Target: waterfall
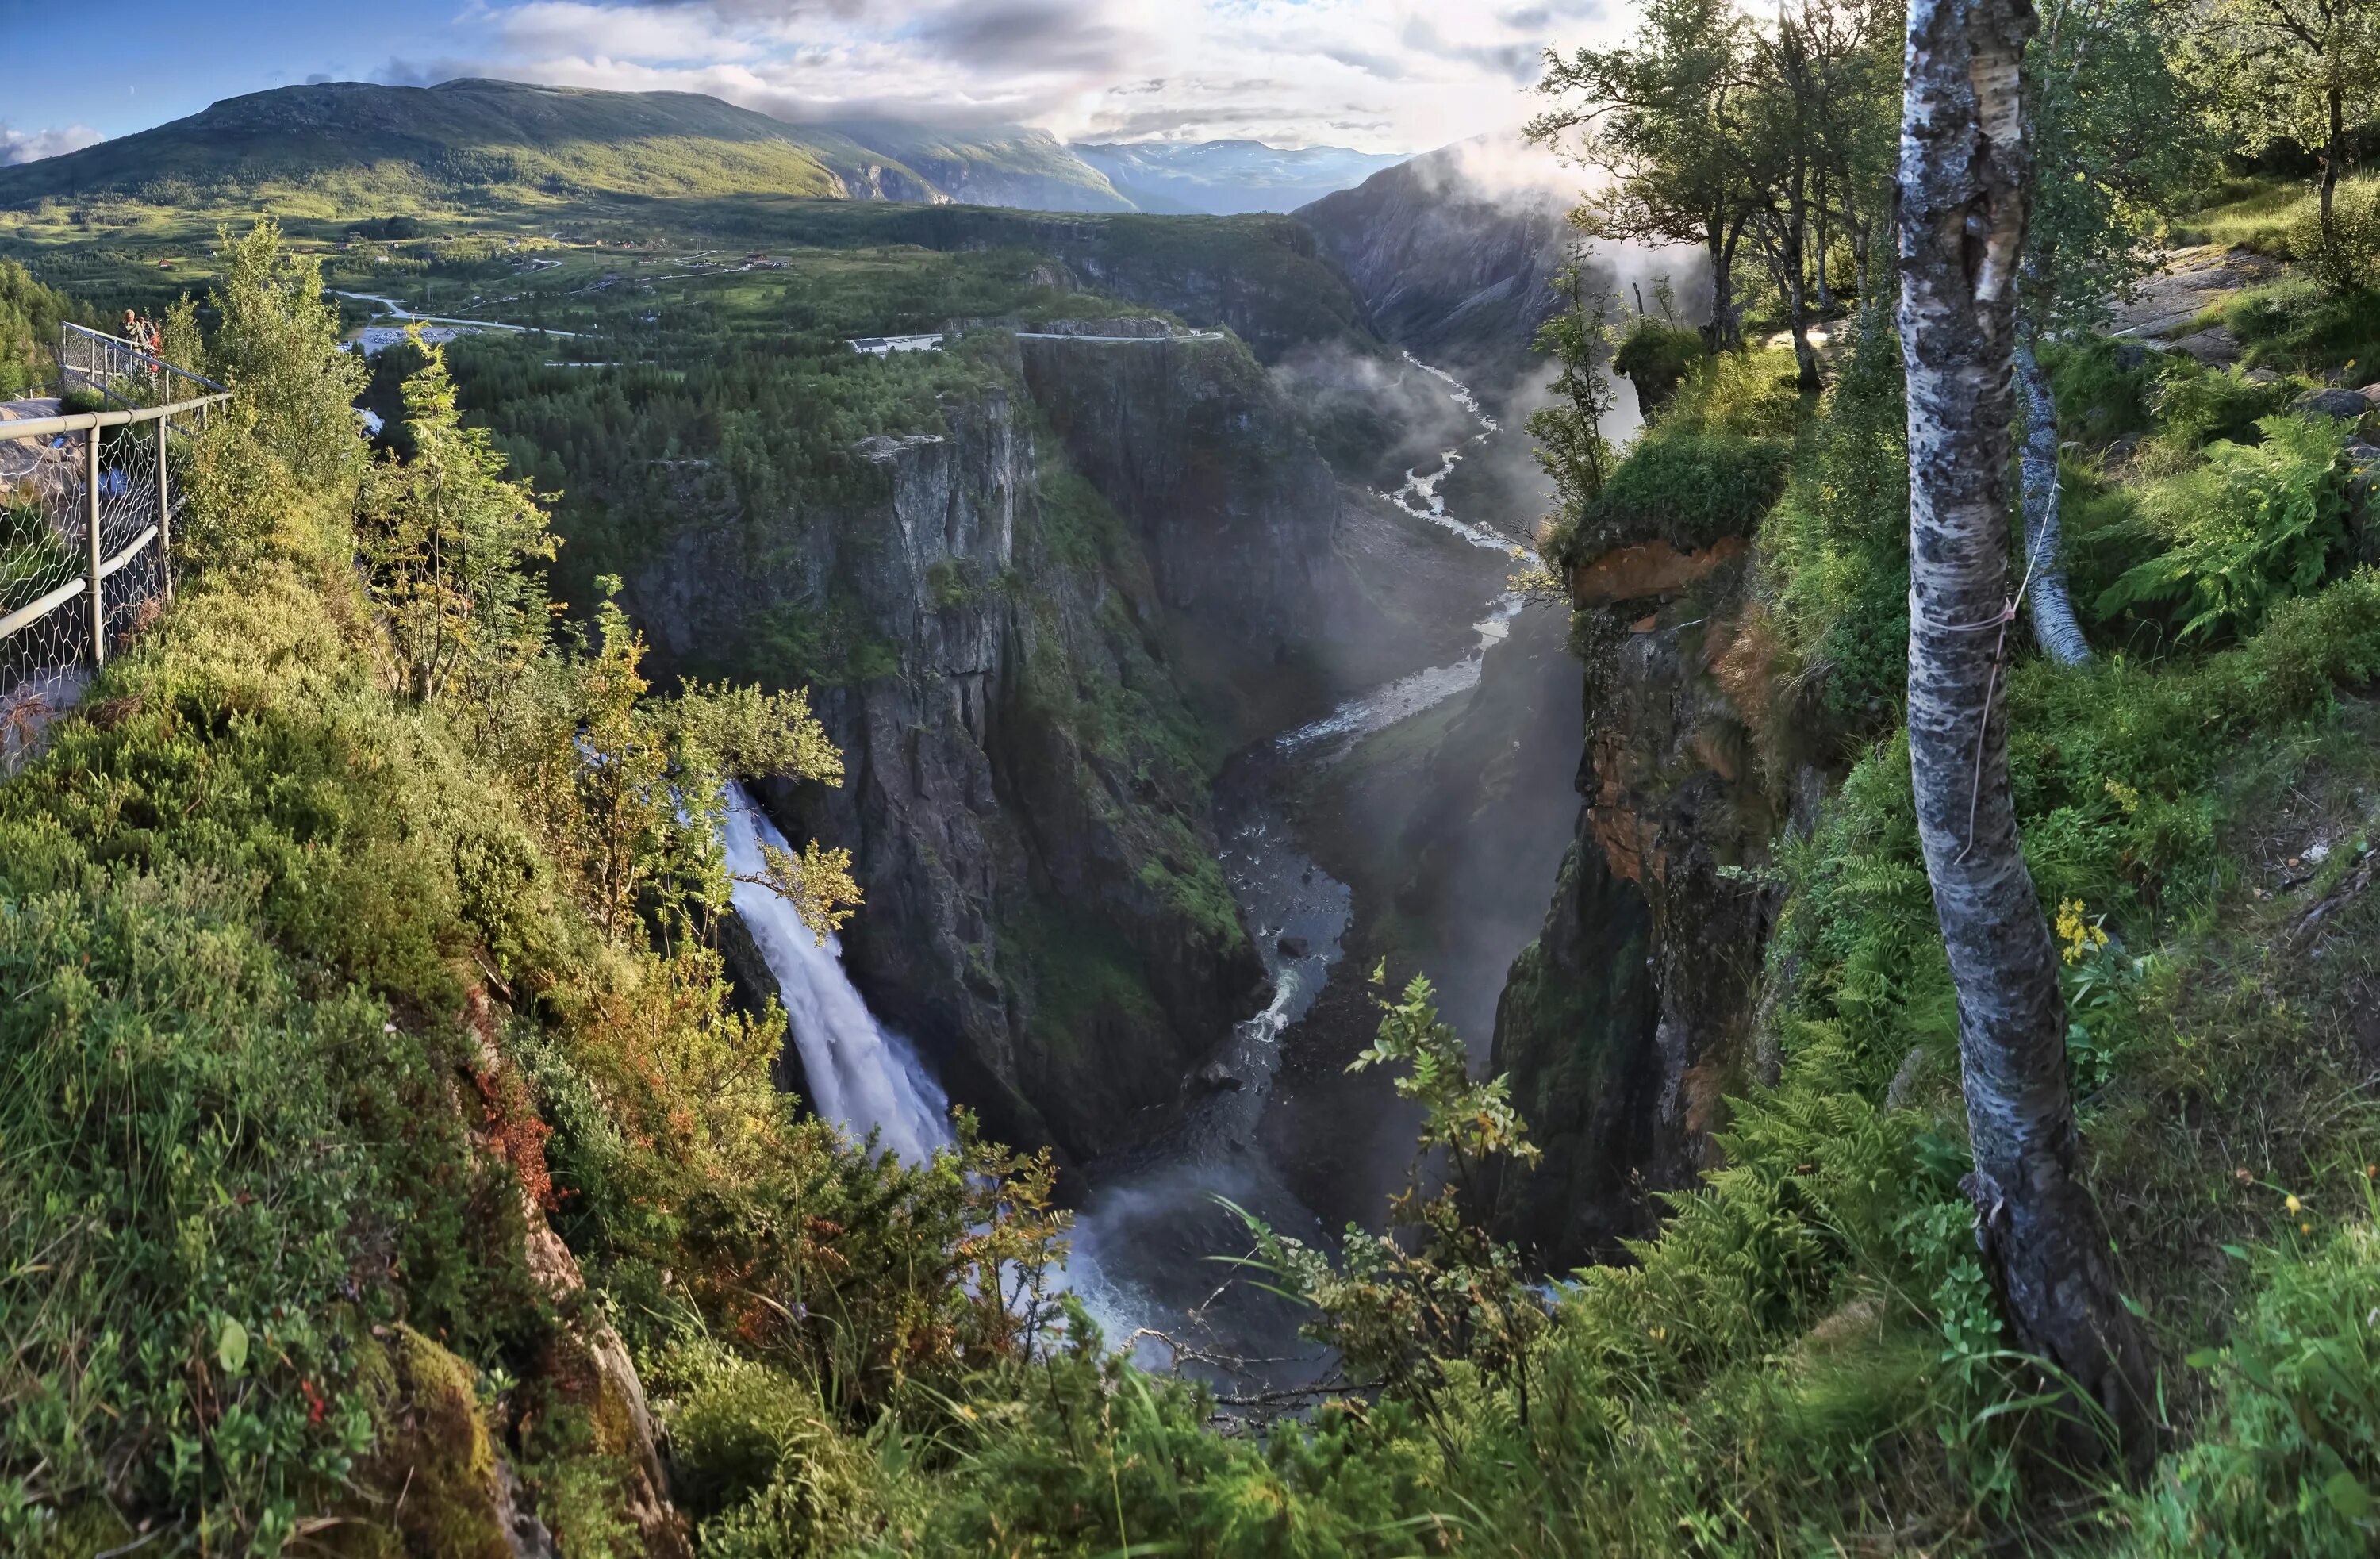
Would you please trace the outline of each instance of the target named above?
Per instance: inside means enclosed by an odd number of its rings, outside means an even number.
[[[844,970],[839,942],[830,935],[823,946],[790,904],[765,885],[738,880],[733,887],[733,903],[777,981],[817,1114],[863,1138],[874,1128],[882,1146],[915,1163],[953,1143],[947,1097],[905,1038],[879,1025]],[[723,841],[730,871],[741,878],[763,873],[762,843],[787,849],[786,840],[738,784],[727,787]]]

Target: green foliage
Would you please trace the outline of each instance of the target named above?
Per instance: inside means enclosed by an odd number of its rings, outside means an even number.
[[[2347,496],[2337,428],[2327,419],[2276,415],[2257,421],[2264,442],[2249,446],[2221,441],[2207,447],[2204,464],[2157,485],[2144,500],[2141,521],[2165,549],[2124,574],[2098,598],[2100,612],[2153,603],[2171,605],[2181,639],[2204,639],[2253,631],[2276,603],[2308,592],[2325,578],[2334,555],[2347,543]]]
[[[2040,362],[2050,377],[2058,409],[2061,435],[2096,444],[2147,430],[2156,392],[2156,356],[2143,347],[2094,335],[2044,342],[2039,348]]]
[[[404,384],[407,458],[382,460],[371,467],[358,501],[358,530],[376,603],[388,619],[405,685],[419,698],[436,698],[468,667],[507,667],[537,653],[550,630],[543,594],[527,566],[555,555],[545,512],[527,484],[503,479],[505,460],[486,431],[463,426],[443,347],[431,346],[421,367]]]
[[[2122,0],[2107,6],[2051,5],[2028,47],[2030,131],[2038,165],[2022,275],[2026,311],[2041,333],[2104,323],[2110,306],[2162,263],[2166,219],[2201,196],[2220,142],[2207,113],[2208,82],[2186,69],[2176,31],[2153,0]]]
[[[2191,1364],[2211,1373],[2216,1398],[2192,1445],[2166,1458],[2146,1488],[2122,1501],[2116,1515],[2131,1537],[2126,1551],[2146,1556],[2204,1555],[2222,1559],[2280,1553],[2340,1559],[2370,1553],[2380,1470],[2380,1357],[2375,1357],[2370,1302],[2380,1275],[2380,1232],[2361,1220],[2308,1247],[2294,1237],[2254,1261],[2261,1286],[2245,1309],[2228,1346],[2192,1355]]]
[[[1790,650],[1804,666],[1824,675],[1823,698],[1828,710],[1848,732],[1864,735],[1886,729],[1897,719],[1905,684],[1908,573],[1907,550],[1908,487],[1904,403],[1898,336],[1881,310],[1864,313],[1833,385],[1802,443],[1789,487],[1760,532],[1764,575]]]
[[[1647,422],[1657,417],[1674,394],[1677,386],[1706,353],[1700,334],[1650,315],[1641,315],[1620,343],[1611,359],[1611,370],[1628,378],[1635,390],[1640,409]]]
[[[362,455],[360,431],[351,405],[362,388],[366,371],[360,356],[336,350],[341,331],[336,310],[324,301],[321,260],[297,253],[285,245],[278,225],[265,218],[237,240],[225,228],[218,237],[225,250],[223,284],[209,298],[221,322],[209,346],[205,365],[234,389],[257,420],[253,436],[305,491],[334,490],[355,478]]]
[[[63,323],[93,323],[89,310],[77,304],[67,293],[42,285],[25,267],[10,260],[0,260],[0,401],[29,394],[35,386],[55,386],[58,376],[56,358]]]
[[[1385,964],[1370,979],[1383,1017],[1375,1042],[1350,1064],[1351,1072],[1386,1065],[1402,1067],[1394,1090],[1424,1111],[1413,1183],[1390,1201],[1390,1234],[1376,1235],[1351,1224],[1336,1269],[1321,1252],[1247,1218],[1257,1246],[1256,1261],[1318,1312],[1306,1329],[1362,1376],[1420,1401],[1434,1419],[1444,1416],[1450,1361],[1461,1360],[1499,1380],[1517,1380],[1547,1322],[1545,1309],[1523,1278],[1516,1251],[1490,1236],[1482,1224],[1492,1195],[1488,1176],[1507,1166],[1526,1170],[1541,1156],[1511,1102],[1508,1078],[1473,1079],[1462,1036],[1439,1020],[1431,982],[1416,974],[1395,1002],[1387,999]],[[1426,1193],[1427,1167],[1442,1152],[1452,1172],[1434,1196]]]
[[[2248,378],[2240,369],[2204,370],[2186,360],[2168,367],[2155,406],[2163,436],[2188,450],[2216,439],[2238,440],[2250,436],[2263,419],[2283,412],[2298,391],[2286,382],[2263,383]]]
[[[217,1544],[285,1537],[295,1516],[324,1507],[373,1437],[352,1395],[351,1329],[404,1312],[492,1358],[535,1347],[547,1324],[521,1266],[513,1178],[471,1150],[445,1089],[463,1038],[443,1020],[395,1022],[395,1013],[454,1012],[459,995],[449,959],[476,943],[518,950],[536,918],[542,880],[490,871],[525,849],[521,828],[434,745],[393,724],[310,589],[286,572],[251,576],[238,597],[197,591],[93,691],[109,718],[60,726],[52,752],[0,790],[0,914],[15,1083],[3,1132],[20,1168],[9,1180],[10,1280],[0,1298],[16,1371],[1,1379],[0,1487],[15,1481],[22,1521],[86,1499],[212,1535]]]
[[[0,494],[0,615],[27,604],[62,581],[75,577],[77,570],[61,539],[50,523],[45,505],[37,498],[18,499]]]
[[[1573,262],[1554,278],[1563,306],[1540,327],[1535,347],[1558,365],[1551,393],[1558,398],[1530,415],[1525,429],[1536,442],[1536,457],[1554,488],[1554,513],[1561,522],[1573,525],[1603,490],[1612,457],[1600,421],[1616,402],[1606,365],[1611,355],[1611,296],[1588,292],[1585,269]]]
[[[1585,509],[1579,530],[1580,546],[1601,547],[1658,538],[1682,550],[1701,548],[1724,537],[1747,535],[1784,489],[1791,449],[1780,441],[1723,432],[1663,428],[1647,433],[1613,472],[1597,499]]]

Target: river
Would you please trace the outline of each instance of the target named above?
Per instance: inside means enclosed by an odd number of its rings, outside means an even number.
[[[1215,787],[1220,860],[1274,990],[1268,1006],[1244,1022],[1195,1081],[1196,1095],[1160,1135],[1085,1166],[1090,1191],[1075,1220],[1076,1284],[1109,1330],[1137,1337],[1135,1352],[1144,1366],[1183,1368],[1234,1393],[1310,1384],[1332,1367],[1330,1351],[1298,1335],[1305,1313],[1269,1289],[1271,1275],[1239,1265],[1253,1250],[1243,1212],[1309,1245],[1335,1250],[1338,1234],[1294,1188],[1317,1168],[1266,1127],[1289,1035],[1330,988],[1358,908],[1353,889],[1318,862],[1301,834],[1291,798],[1298,779],[1346,757],[1364,739],[1439,707],[1479,687],[1488,650],[1507,639],[1523,602],[1508,591],[1479,600],[1471,652],[1347,698],[1325,715],[1251,746],[1228,762]],[[1400,511],[1502,555],[1521,551],[1514,537],[1448,513],[1439,487],[1459,462],[1500,431],[1461,383],[1417,361],[1470,417],[1475,430],[1384,496]],[[1516,943],[1489,973],[1498,981]]]

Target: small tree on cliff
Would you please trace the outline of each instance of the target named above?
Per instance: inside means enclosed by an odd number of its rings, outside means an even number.
[[[2009,501],[2012,342],[2033,174],[2020,78],[2034,15],[2025,0],[1913,0],[1910,8],[1899,217],[1911,481],[1911,593],[1907,723],[1921,843],[1960,1003],[1961,1069],[1975,1171],[1965,1183],[1976,1204],[1978,1241],[2021,1346],[2046,1359],[2113,1418],[2136,1455],[2147,1445],[2148,1401],[2141,1341],[2118,1293],[2105,1225],[2078,1173],[2058,956],[2021,851],[1998,697],[2010,640]]]
[[[1574,520],[1599,493],[1611,466],[1611,451],[1600,423],[1617,402],[1609,369],[1612,355],[1612,298],[1595,283],[1583,261],[1573,257],[1552,279],[1564,306],[1540,328],[1536,346],[1558,366],[1552,387],[1555,399],[1528,417],[1525,429],[1536,442],[1536,457],[1554,485],[1556,530]]]
[[[1627,45],[1611,51],[1580,50],[1567,59],[1548,50],[1540,91],[1559,104],[1527,126],[1528,138],[1610,176],[1610,183],[1581,207],[1573,220],[1595,236],[1614,239],[1695,244],[1704,250],[1713,289],[1712,313],[1705,334],[1714,350],[1742,345],[1733,274],[1741,242],[1759,203],[1735,99],[1746,94],[1744,62],[1754,36],[1750,22],[1727,0],[1647,0],[1638,32]]]

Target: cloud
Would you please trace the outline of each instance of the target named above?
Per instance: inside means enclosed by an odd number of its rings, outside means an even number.
[[[1288,146],[1349,142],[1367,151],[1416,151],[1518,126],[1536,107],[1527,91],[1545,45],[1598,42],[1609,28],[1605,0],[1528,0],[1455,10],[1439,0],[472,0],[448,34],[430,38],[425,55],[390,61],[380,79],[411,84],[464,73],[611,89],[700,91],[796,122],[883,115],[956,126],[1027,122],[1073,139],[1257,139]]]
[[[69,152],[98,143],[103,138],[96,130],[79,124],[34,131],[19,131],[0,122],[0,166],[32,162]]]

